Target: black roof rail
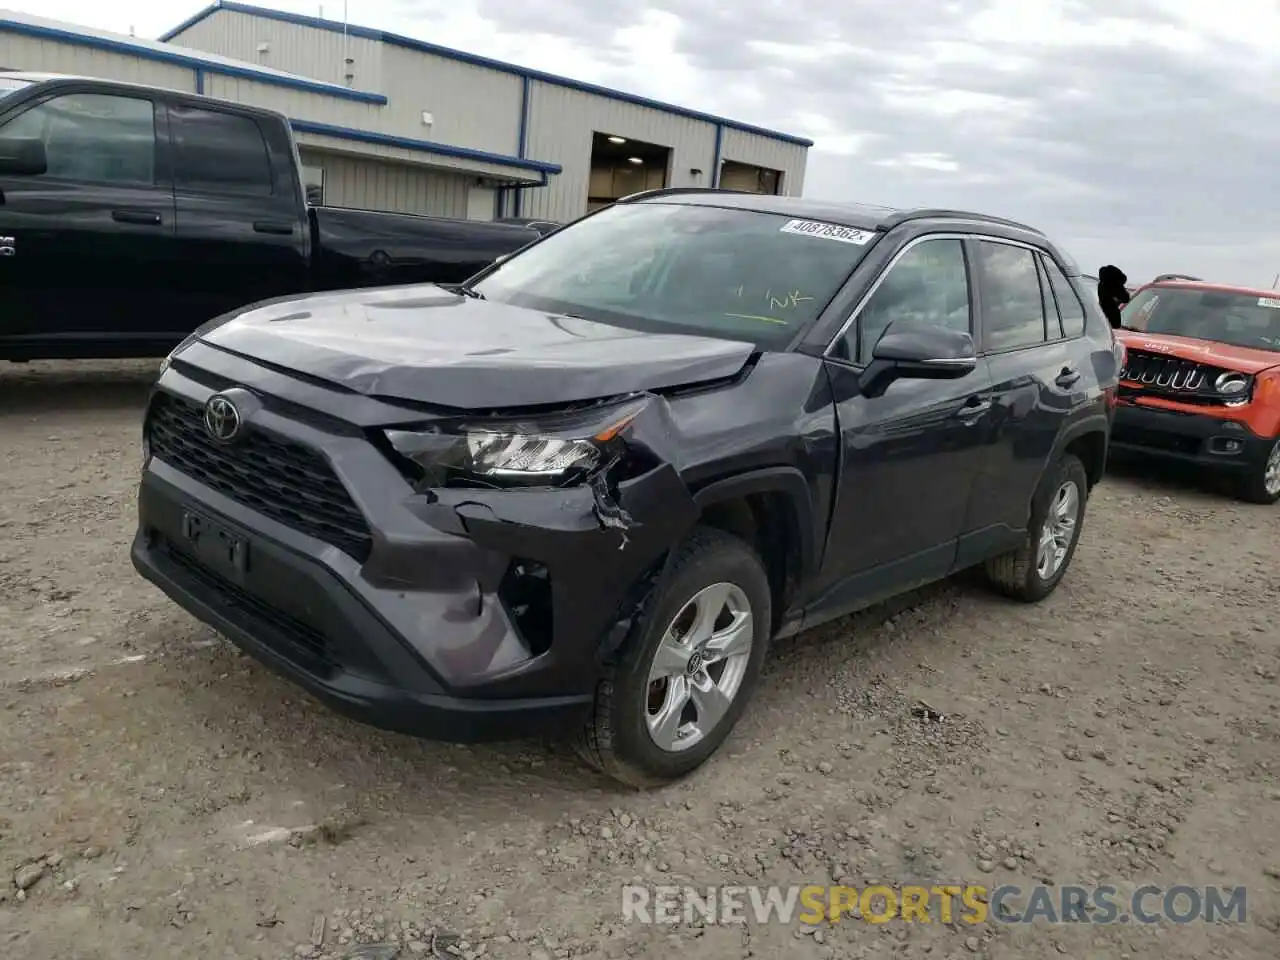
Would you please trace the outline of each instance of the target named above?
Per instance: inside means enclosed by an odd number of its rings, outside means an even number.
[[[1041,236],[1045,236],[1041,230],[1020,222],[976,212],[935,208],[923,208],[901,211],[890,215],[881,223],[881,227],[886,230],[892,229],[904,223],[918,220],[933,219],[967,220],[1001,225],[1026,231]]]
[[[746,191],[717,188],[688,186],[684,187],[671,187],[655,188],[631,194],[616,200],[615,203],[624,203],[633,202],[654,197],[688,194],[713,194],[717,193],[738,194],[744,194]]]

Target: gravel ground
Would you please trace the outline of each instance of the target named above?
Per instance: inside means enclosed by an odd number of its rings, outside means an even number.
[[[777,646],[758,696],[724,753],[691,780],[658,793],[628,794],[586,772],[561,749],[526,743],[467,749],[384,734],[335,717],[192,620],[134,574],[127,560],[139,450],[139,411],[156,365],[121,363],[0,368],[0,721],[0,955],[19,959],[137,958],[646,957],[952,957],[1273,958],[1280,954],[1280,720],[1276,702],[1280,641],[1270,623],[1280,591],[1276,544],[1280,510],[1240,505],[1192,479],[1126,467],[1097,489],[1071,573],[1055,595],[1037,608],[1008,604],[965,582],[951,582]],[[644,926],[621,921],[622,884],[826,883],[855,883],[1231,884],[1248,887],[1248,923],[1179,926],[844,923],[816,933],[787,926]]]

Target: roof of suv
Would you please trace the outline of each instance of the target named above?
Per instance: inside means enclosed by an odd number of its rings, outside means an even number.
[[[887,230],[909,220],[933,219],[988,223],[1044,236],[1037,228],[1014,221],[974,212],[931,208],[905,209],[869,204],[821,201],[721,189],[693,188],[662,188],[639,193],[623,198],[618,202],[640,202],[652,200],[678,198],[682,203],[709,205],[818,219],[839,225],[866,230]]]
[[[1019,222],[976,212],[938,208],[902,209],[869,204],[822,201],[720,189],[693,187],[670,187],[640,192],[620,199],[617,203],[634,203],[659,201],[737,209],[817,220],[861,230],[885,232],[911,221],[931,221],[986,225],[994,236],[1002,235],[1033,242],[1052,251],[1061,263],[1078,275],[1079,268],[1071,257],[1036,228]]]

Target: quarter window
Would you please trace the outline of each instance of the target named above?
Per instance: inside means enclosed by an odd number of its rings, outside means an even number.
[[[1069,338],[1082,336],[1085,328],[1085,311],[1077,293],[1061,269],[1047,257],[1041,257],[1042,265],[1048,277],[1060,314],[1064,336]]]
[[[247,116],[175,105],[170,109],[171,133],[175,156],[175,185],[183,191],[268,195],[273,192],[272,168],[265,140],[257,123]]]
[[[151,185],[155,183],[156,134],[153,102],[143,99],[100,94],[78,93],[53,98],[26,111],[3,126],[3,134],[8,138],[33,139],[43,142],[47,160],[46,177],[103,184]]]
[[[1037,254],[1035,257],[1038,279],[1040,285],[1043,313],[1045,320],[1045,339],[1051,341],[1060,339],[1063,335],[1060,316],[1053,292],[1046,271],[1044,258]]]
[[[890,269],[860,312],[857,323],[836,346],[835,355],[845,359],[856,358],[861,365],[870,362],[875,345],[891,327],[896,331],[935,327],[964,332],[971,331],[970,303],[965,255],[962,241],[955,239],[935,239],[922,242],[908,250]]]
[[[978,239],[975,243],[983,285],[983,329],[985,350],[1000,351],[1043,343],[1045,339],[1045,322],[1044,305],[1034,252],[1024,247]]]

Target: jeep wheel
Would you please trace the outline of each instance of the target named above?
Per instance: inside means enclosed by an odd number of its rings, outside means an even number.
[[[681,778],[702,765],[727,737],[743,711],[761,670],[771,633],[771,598],[768,578],[760,560],[743,540],[715,529],[700,528],[679,547],[668,575],[650,598],[636,636],[619,663],[609,668],[597,691],[594,712],[583,733],[580,751],[591,765],[619,781],[638,788],[654,787]]]
[[[1280,500],[1280,439],[1276,439],[1267,456],[1245,469],[1236,486],[1238,496],[1245,501],[1260,504],[1273,504]]]
[[[1030,521],[1026,538],[1018,548],[985,563],[985,571],[989,581],[1000,593],[1025,602],[1038,602],[1052,593],[1068,569],[1081,533],[1088,493],[1088,478],[1081,461],[1073,454],[1065,454],[1044,475],[1033,499]]]

